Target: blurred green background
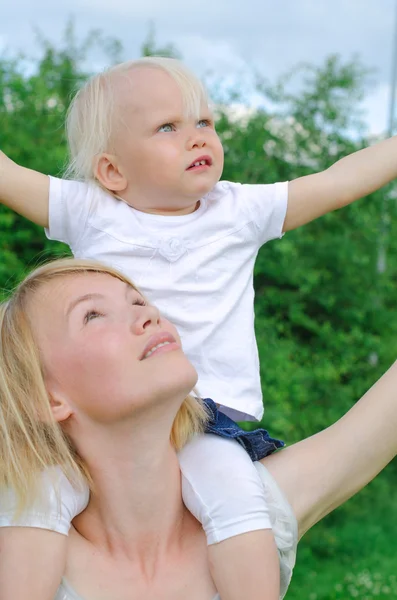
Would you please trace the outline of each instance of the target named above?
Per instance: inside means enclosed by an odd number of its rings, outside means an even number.
[[[340,211],[331,214],[262,248],[256,266],[256,327],[261,360],[261,372],[266,409],[262,425],[290,444],[323,428],[341,416],[396,358],[397,208],[392,185]],[[341,157],[368,144],[358,107],[371,83],[367,69],[358,61],[344,62],[337,56],[331,56],[319,67],[301,64],[272,85],[257,76],[257,94],[262,97],[262,110],[248,110],[244,91],[220,81],[209,86],[217,110],[217,128],[225,147],[224,179],[253,183],[273,183],[324,169]],[[397,537],[396,464],[391,464],[369,487],[314,528],[300,544],[295,575],[287,596],[288,600],[312,600],[358,598],[362,600],[397,598],[397,558],[394,544]],[[19,164],[50,174],[60,175],[68,159],[63,127],[66,109],[74,90],[89,74],[89,54],[95,47],[106,51],[109,64],[125,59],[120,43],[95,30],[82,41],[76,40],[72,23],[67,24],[64,37],[56,46],[39,36],[36,57],[0,54],[0,148]],[[69,252],[65,246],[47,241],[41,229],[0,206],[0,295],[5,296],[25,273],[44,259]],[[179,55],[174,46],[157,47],[154,31],[150,29],[141,54]],[[335,448],[334,461],[343,460],[343,447]],[[299,74],[299,85],[291,85],[291,78]]]

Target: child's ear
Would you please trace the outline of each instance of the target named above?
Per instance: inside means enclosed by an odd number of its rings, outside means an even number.
[[[120,192],[125,190],[127,186],[127,180],[118,163],[116,156],[111,154],[103,153],[98,157],[94,173],[96,178],[101,184],[105,188],[113,192]]]

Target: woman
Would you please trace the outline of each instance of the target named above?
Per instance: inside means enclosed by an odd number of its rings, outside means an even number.
[[[11,484],[24,504],[40,471],[52,465],[61,465],[70,479],[90,478],[92,491],[89,507],[74,520],[74,528],[69,538],[66,574],[56,597],[63,600],[94,598],[100,600],[170,599],[211,600],[217,596],[209,572],[205,539],[202,529],[182,503],[179,466],[176,452],[194,432],[201,431],[205,418],[201,405],[188,396],[196,381],[196,372],[181,350],[177,330],[158,313],[123,276],[109,268],[87,261],[57,261],[37,270],[21,286],[2,313],[0,326],[2,350],[2,391],[1,432],[7,452],[7,462],[2,463],[0,486]],[[396,364],[340,421],[321,433],[264,459],[257,467],[271,497],[275,533],[282,559],[290,560],[294,552],[296,523],[300,536],[316,522],[365,485],[395,456],[397,448],[397,368]],[[335,460],[335,448],[342,448],[343,461]]]

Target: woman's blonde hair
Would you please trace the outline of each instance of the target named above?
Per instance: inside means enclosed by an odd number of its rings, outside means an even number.
[[[56,465],[60,466],[67,477],[78,487],[85,480],[90,483],[90,477],[83,462],[75,451],[69,438],[53,417],[45,385],[39,351],[32,332],[32,327],[28,317],[28,305],[39,288],[52,280],[70,275],[92,273],[104,273],[123,281],[135,288],[129,279],[114,269],[94,261],[67,258],[54,261],[37,268],[22,281],[8,301],[0,305],[0,489],[9,486],[13,489],[18,500],[19,510],[23,510],[31,502],[38,490],[38,475],[47,468]],[[176,449],[182,448],[192,435],[203,431],[207,417],[206,411],[201,402],[189,395],[181,406],[174,421],[171,433],[171,442]]]
[[[171,76],[181,90],[186,114],[199,117],[201,104],[209,104],[207,93],[201,81],[177,59],[162,57],[145,57],[137,60],[124,62],[114,66],[101,73],[94,76],[77,92],[69,107],[66,123],[66,129],[69,148],[69,164],[64,175],[69,178],[86,181],[95,180],[94,170],[96,157],[102,153],[110,151],[109,145],[115,123],[117,105],[114,90],[114,81],[115,75],[125,77],[132,70],[143,67],[148,67],[162,70]],[[135,91],[131,83],[131,95]]]

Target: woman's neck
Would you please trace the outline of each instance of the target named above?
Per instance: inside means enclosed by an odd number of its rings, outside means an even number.
[[[180,471],[176,453],[166,436],[152,430],[144,436],[135,433],[127,436],[104,435],[89,445],[87,462],[94,484],[94,488],[88,508],[73,521],[77,531],[97,548],[99,547],[113,555],[124,555],[125,558],[147,562],[157,562],[162,554],[166,554],[173,545],[179,545],[183,531],[186,525],[186,510],[182,502]],[[87,449],[83,456],[87,457]]]

